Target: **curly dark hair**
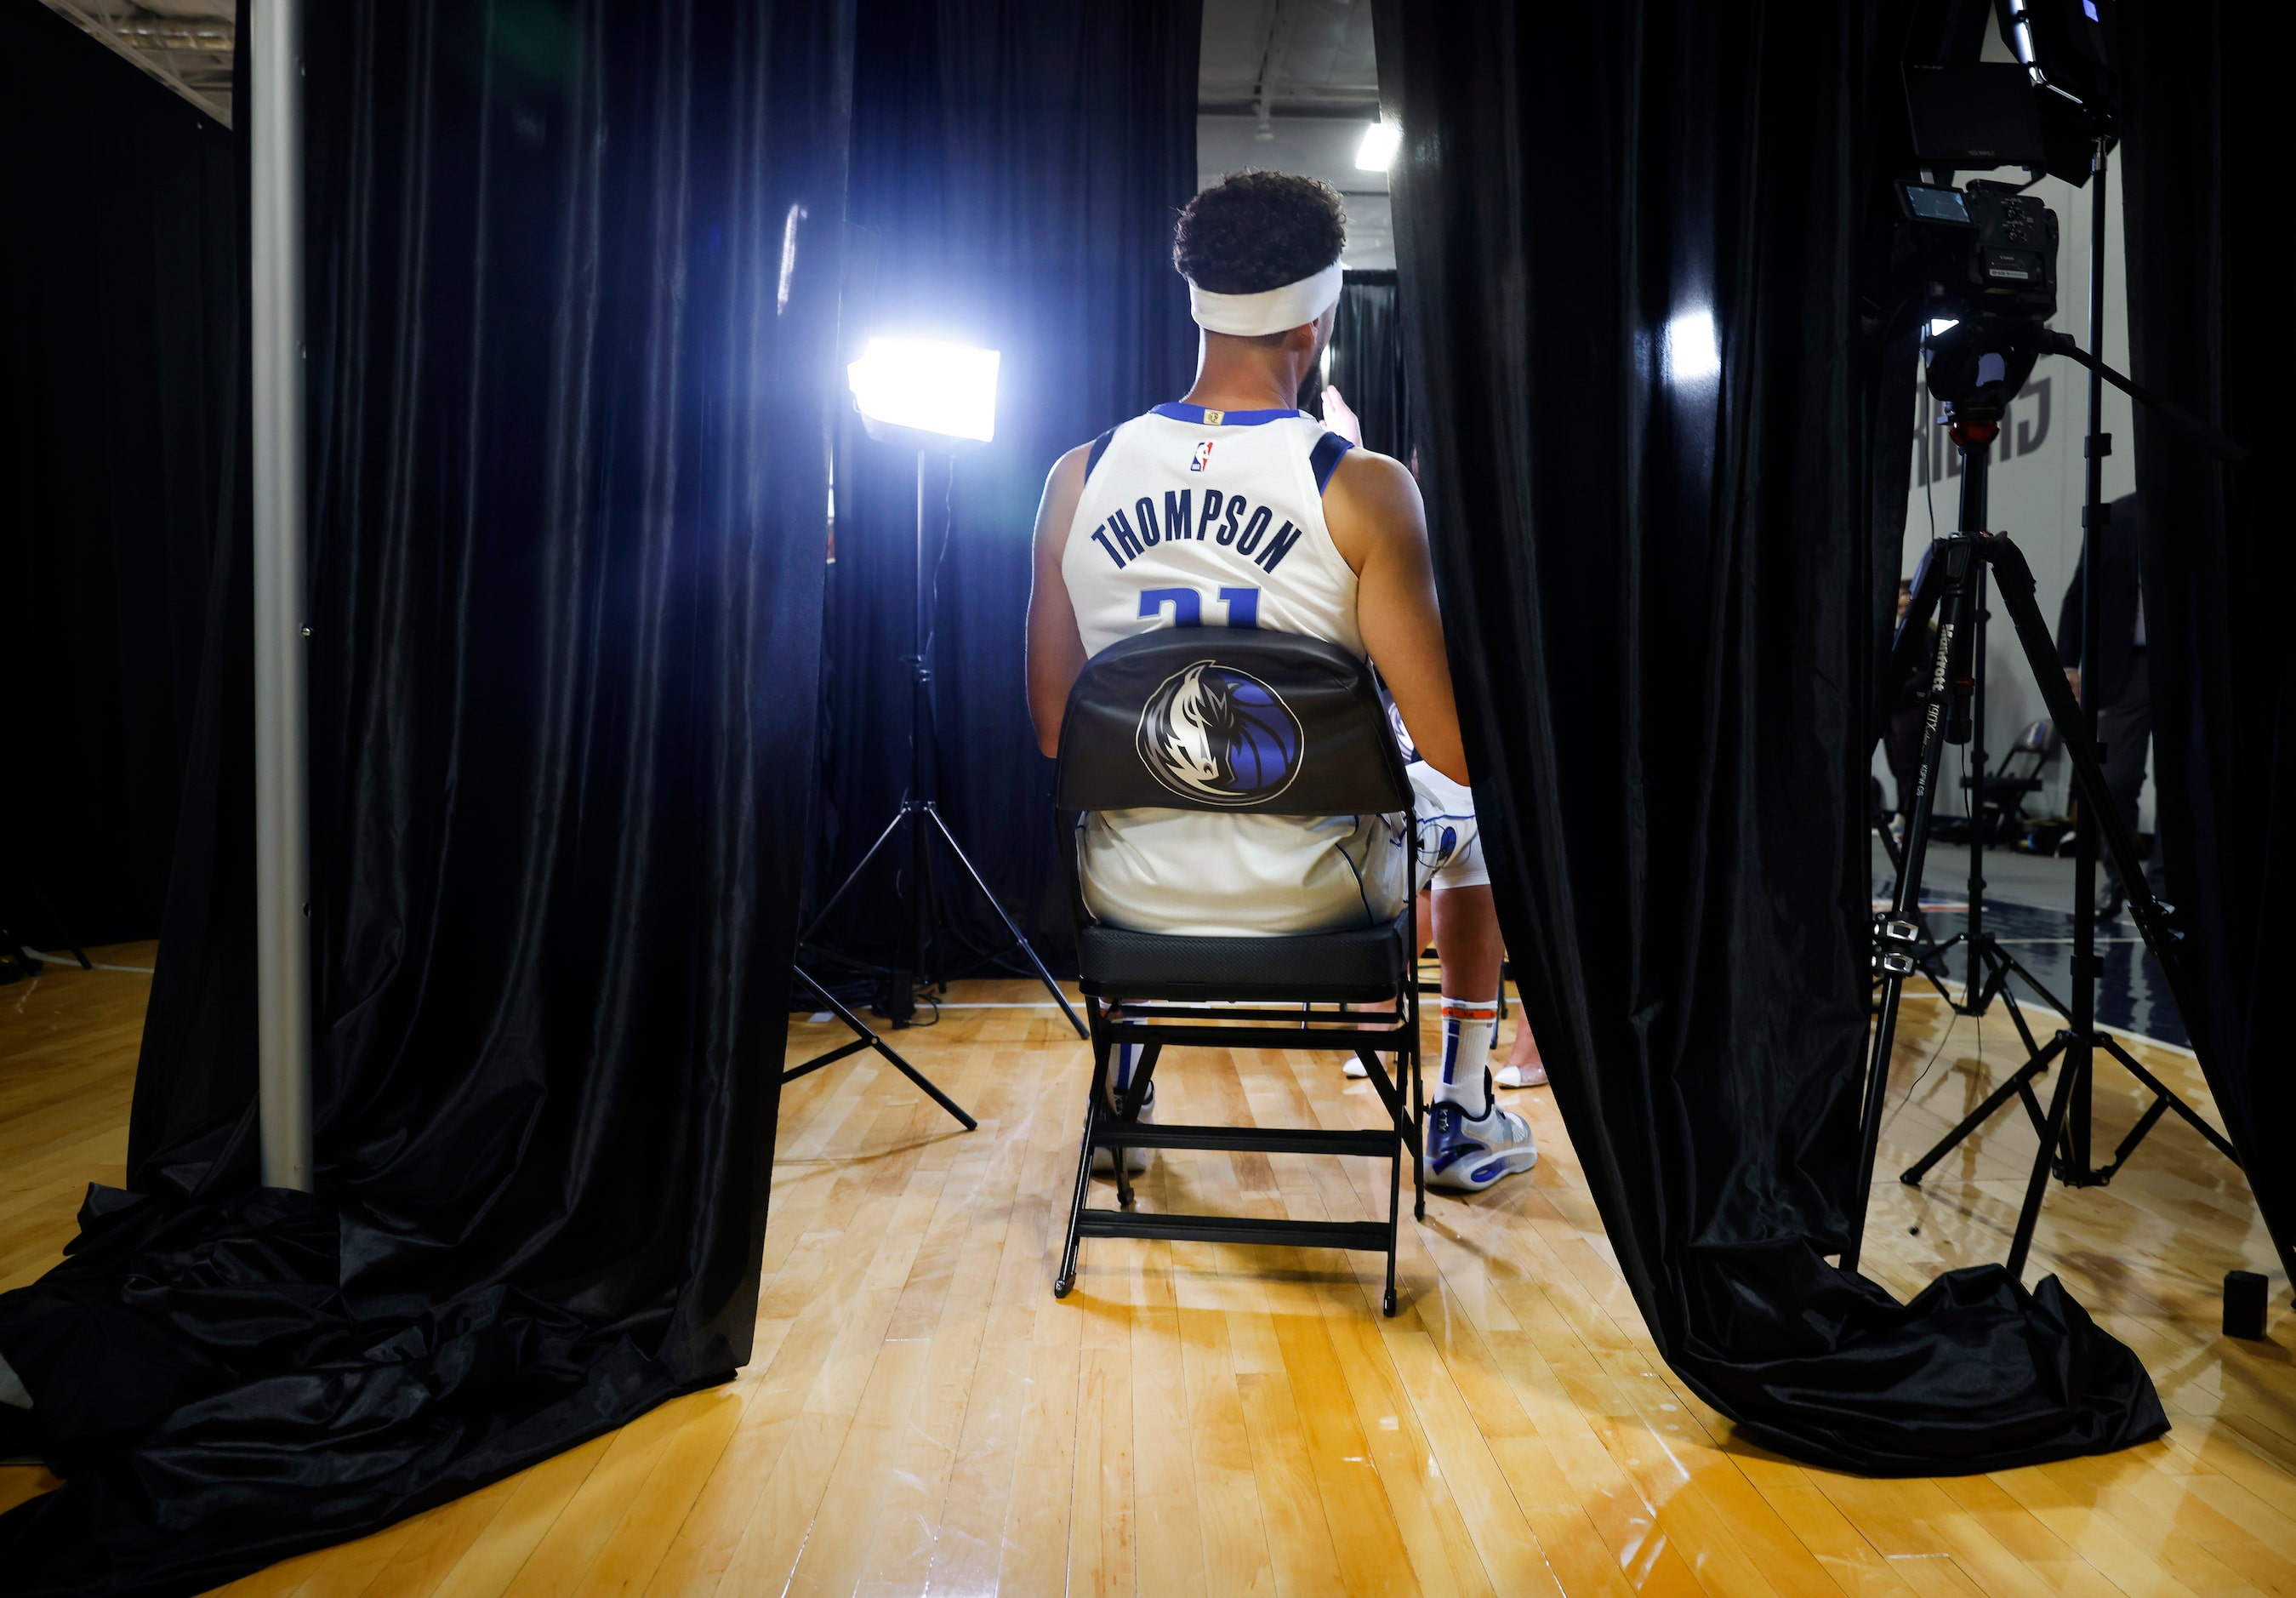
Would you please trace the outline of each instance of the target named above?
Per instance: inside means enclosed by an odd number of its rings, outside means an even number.
[[[1217,293],[1255,293],[1283,286],[1322,271],[1340,257],[1346,240],[1346,216],[1341,196],[1331,185],[1311,177],[1249,169],[1227,175],[1195,195],[1180,213],[1176,230],[1173,253],[1175,268],[1197,286]]]

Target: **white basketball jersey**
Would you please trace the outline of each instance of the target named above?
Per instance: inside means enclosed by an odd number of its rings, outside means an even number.
[[[1365,654],[1356,613],[1357,578],[1332,544],[1323,513],[1322,490],[1348,445],[1304,413],[1284,409],[1226,413],[1175,402],[1123,424],[1095,443],[1061,567],[1087,655],[1125,638],[1163,627],[1252,627],[1330,640],[1360,658]],[[1105,922],[1138,930],[1201,935],[1266,935],[1383,924],[1398,914],[1407,893],[1407,854],[1394,829],[1374,816],[1317,818],[1144,809],[1096,813],[1085,827],[1079,856],[1087,908]]]
[[[1119,425],[1095,452],[1063,556],[1062,572],[1088,655],[1157,626],[1252,626],[1333,641],[1359,657],[1365,653],[1356,615],[1357,576],[1332,545],[1322,510],[1322,482],[1347,447],[1308,416],[1294,411],[1220,412],[1173,403]]]

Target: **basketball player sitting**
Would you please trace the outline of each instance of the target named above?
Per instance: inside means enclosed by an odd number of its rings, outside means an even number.
[[[1416,485],[1402,465],[1329,433],[1292,403],[1330,336],[1341,289],[1345,216],[1338,192],[1316,179],[1244,171],[1201,192],[1180,214],[1174,252],[1201,332],[1197,380],[1184,401],[1161,405],[1062,457],[1050,473],[1037,519],[1028,630],[1028,680],[1032,716],[1045,753],[1056,754],[1068,695],[1089,656],[1124,638],[1160,627],[1261,627],[1327,640],[1374,661],[1424,761],[1456,784],[1467,778]],[[1314,818],[1144,809],[1092,815],[1078,840],[1086,907],[1106,924],[1143,931],[1208,935],[1264,935],[1386,925],[1408,907],[1409,856],[1390,817]],[[1476,1191],[1538,1159],[1529,1124],[1495,1104],[1487,1061],[1495,1019],[1496,986],[1487,994],[1443,998],[1444,1050],[1423,1144],[1430,1184]]]

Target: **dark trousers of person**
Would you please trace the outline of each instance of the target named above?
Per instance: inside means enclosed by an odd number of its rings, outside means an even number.
[[[2099,712],[2099,737],[2104,747],[2104,776],[2113,805],[2132,840],[2137,834],[2139,797],[2144,785],[2152,728],[2147,652],[2140,648],[2135,652],[2126,688],[2114,704]],[[2160,877],[2161,853],[2156,836],[2154,852],[2147,875],[2156,882]]]

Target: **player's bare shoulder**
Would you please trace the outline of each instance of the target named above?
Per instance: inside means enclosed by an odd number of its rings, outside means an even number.
[[[1360,447],[1346,451],[1333,471],[1322,497],[1324,518],[1335,547],[1349,565],[1359,572],[1373,548],[1385,540],[1402,539],[1423,543],[1425,533],[1423,509],[1416,482],[1406,467],[1395,458]]]
[[[1035,540],[1040,560],[1049,556],[1055,564],[1064,548],[1086,477],[1093,447],[1089,442],[1074,447],[1056,459],[1047,474],[1035,531]]]

